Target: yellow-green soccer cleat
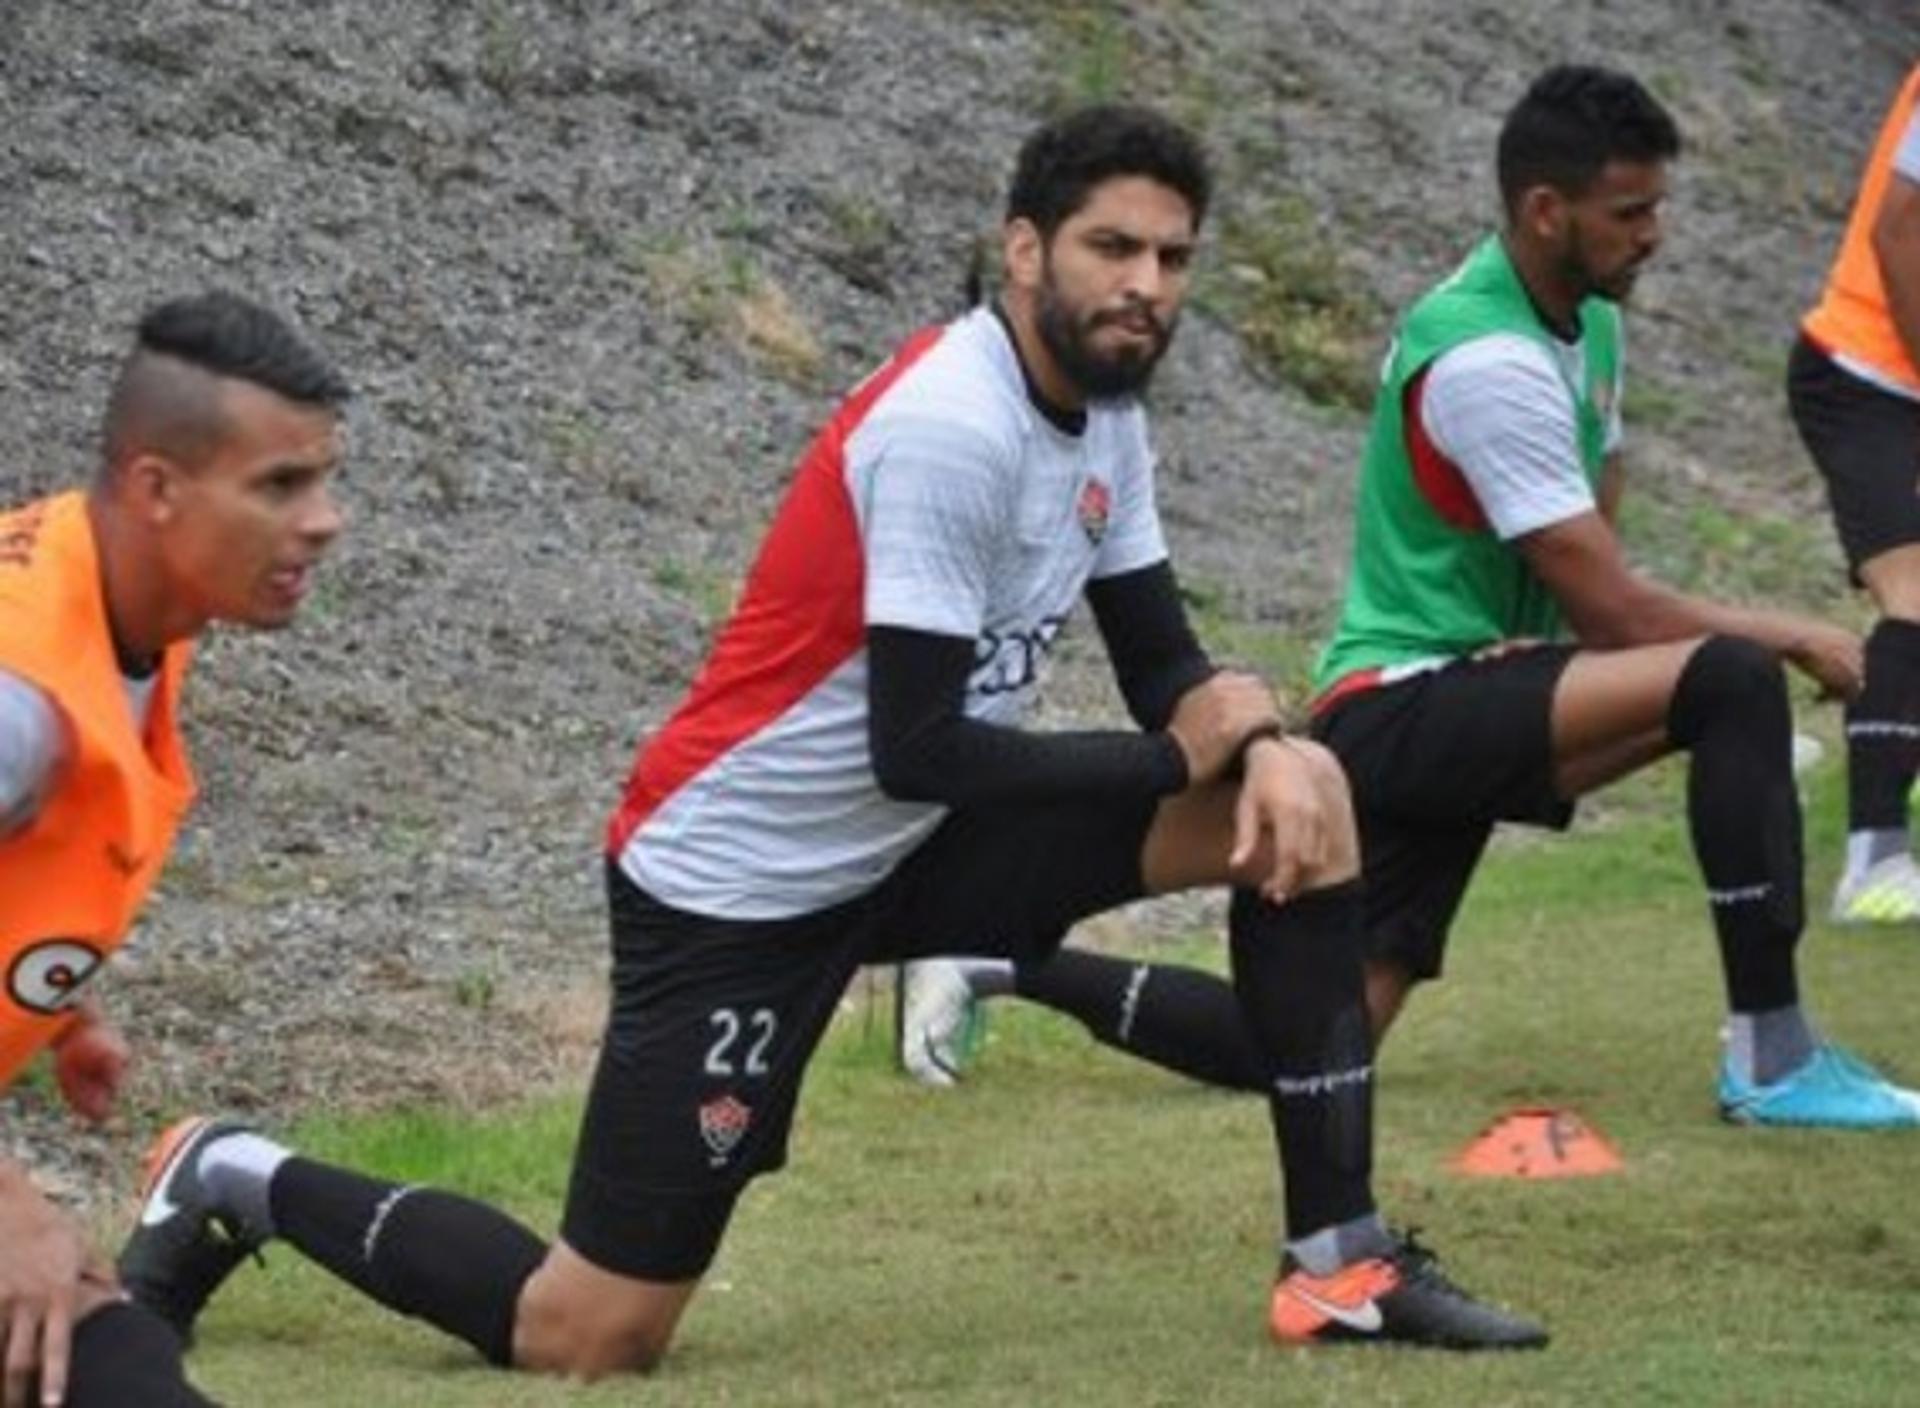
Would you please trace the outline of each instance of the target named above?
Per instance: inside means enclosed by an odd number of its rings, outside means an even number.
[[[1832,922],[1843,925],[1896,925],[1920,922],[1920,868],[1909,854],[1897,854],[1875,863],[1857,876],[1843,876],[1835,892],[1831,912]]]

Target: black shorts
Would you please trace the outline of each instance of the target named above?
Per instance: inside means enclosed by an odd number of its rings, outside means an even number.
[[[1554,792],[1550,718],[1554,689],[1575,648],[1552,645],[1521,649],[1490,660],[1468,660],[1338,699],[1314,719],[1312,733],[1338,756],[1349,778],[1361,842],[1369,958],[1399,965],[1417,980],[1440,974],[1449,929],[1496,821],[1513,821],[1562,830],[1571,822],[1574,806]]]
[[[961,952],[1036,959],[1055,950],[1073,922],[1141,897],[1140,856],[1156,803],[1062,804],[955,812],[873,892],[826,910],[771,922],[710,918],[670,908],[636,886],[615,863],[607,867],[613,952],[611,1009],[577,1147],[562,1235],[573,1249],[610,1272],[657,1281],[691,1280],[710,1264],[738,1193],[751,1178],[782,1166],[804,1069],[856,968],[865,963]]]
[[[1830,505],[1851,578],[1857,586],[1859,566],[1886,551],[1920,541],[1920,404],[1882,389],[1842,368],[1803,335],[1790,353],[1787,384],[1792,419],[1826,484]]]

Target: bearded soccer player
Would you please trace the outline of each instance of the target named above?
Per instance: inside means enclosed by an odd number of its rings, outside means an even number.
[[[1667,167],[1680,148],[1672,118],[1632,77],[1603,69],[1562,66],[1540,76],[1505,120],[1497,154],[1506,223],[1404,317],[1389,356],[1361,472],[1352,570],[1338,629],[1318,664],[1313,733],[1339,756],[1353,791],[1367,880],[1367,1005],[1382,1036],[1415,983],[1438,976],[1452,920],[1495,822],[1566,827],[1577,798],[1674,751],[1689,755],[1688,817],[1720,951],[1730,1015],[1717,1095],[1722,1115],[1738,1123],[1884,1128],[1920,1124],[1920,1100],[1815,1033],[1801,1003],[1794,952],[1803,927],[1801,817],[1791,770],[1791,723],[1782,659],[1838,695],[1860,687],[1861,645],[1845,630],[1792,614],[1735,608],[1672,591],[1627,567],[1612,527],[1623,357],[1618,306],[1658,246]],[[1076,1015],[1102,1040],[1206,1081],[1257,1089],[1246,1033],[1223,985],[1204,974],[1066,950],[1047,960],[945,965],[917,975],[904,1040],[935,1081],[948,1078],[960,1016],[972,996],[1012,991]]]
[[[977,942],[1005,956],[1047,953],[1075,919],[1154,892],[1231,883],[1234,978],[1261,1061],[1285,1179],[1287,1239],[1272,1328],[1289,1342],[1352,1336],[1469,1348],[1543,1343],[1539,1328],[1474,1301],[1439,1274],[1429,1254],[1388,1234],[1371,1197],[1371,1049],[1361,991],[1357,849],[1340,768],[1321,746],[1282,735],[1265,685],[1209,666],[1186,623],[1158,523],[1140,391],[1173,334],[1210,189],[1204,158],[1191,135],[1149,111],[1099,106],[1042,128],[1022,147],[1004,225],[1005,298],[915,338],[849,397],[801,462],[735,610],[687,699],[642,750],[608,837],[614,1000],[555,1246],[478,1204],[326,1167],[221,1121],[188,1122],[159,1161],[148,1208],[178,1207],[135,1233],[121,1264],[131,1283],[185,1324],[235,1255],[208,1231],[213,1218],[249,1245],[276,1234],[376,1298],[461,1336],[495,1363],[590,1377],[652,1365],[667,1347],[749,1179],[781,1167],[804,1067],[858,964]],[[1140,731],[1037,733],[1017,726],[1048,651],[1084,590]]]
[[[312,570],[342,526],[326,485],[341,455],[338,408],[349,392],[336,373],[273,314],[228,294],[167,302],[147,313],[111,395],[100,470],[91,485],[0,514],[0,972],[0,1089],[40,1051],[51,1048],[57,1085],[74,1111],[94,1121],[106,1117],[126,1066],[126,1046],[83,994],[85,983],[120,944],[161,868],[194,786],[175,718],[193,637],[215,620],[276,629],[293,619]],[[90,1408],[205,1404],[181,1377],[180,1340],[157,1315],[127,1301],[110,1268],[90,1252],[80,1228],[38,1191],[25,1170],[0,1159],[0,1340],[5,1370],[0,1402]]]
[[[1880,616],[1865,642],[1865,686],[1847,709],[1849,835],[1842,874],[1832,901],[1832,918],[1846,924],[1909,924],[1920,920],[1920,870],[1912,857],[1908,827],[1909,793],[1920,765],[1920,427],[1920,66],[1913,68],[1885,118],[1828,282],[1789,355],[1788,392],[1793,419],[1827,486],[1831,509],[1852,578],[1869,592]]]

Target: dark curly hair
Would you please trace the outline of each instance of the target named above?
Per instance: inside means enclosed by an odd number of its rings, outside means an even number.
[[[1572,198],[1584,193],[1609,161],[1653,162],[1677,157],[1682,145],[1679,131],[1669,112],[1631,75],[1597,66],[1559,65],[1539,75],[1504,120],[1497,144],[1497,172],[1502,198],[1511,213],[1526,190],[1544,185]]]
[[[1207,157],[1198,139],[1185,128],[1153,109],[1135,105],[1101,104],[1079,109],[1040,127],[1022,144],[1008,197],[1006,219],[1030,219],[1046,239],[1083,206],[1094,188],[1113,177],[1146,176],[1181,194],[1191,208],[1196,229],[1204,217],[1211,195],[1212,177]]]

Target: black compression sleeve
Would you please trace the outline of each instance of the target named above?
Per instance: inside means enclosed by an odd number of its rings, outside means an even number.
[[[1164,560],[1136,571],[1091,581],[1085,589],[1130,713],[1143,729],[1164,730],[1181,696],[1216,671],[1190,626],[1170,563]]]
[[[1169,734],[1116,731],[1030,732],[969,719],[962,713],[962,700],[974,662],[974,641],[896,627],[874,626],[867,631],[870,746],[876,778],[889,797],[959,806],[1078,799],[1150,799],[1180,791],[1188,782],[1184,755]]]

